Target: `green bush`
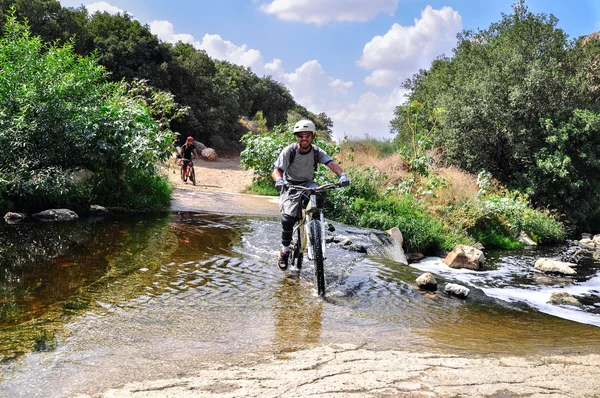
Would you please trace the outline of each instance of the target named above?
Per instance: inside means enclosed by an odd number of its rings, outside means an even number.
[[[537,244],[556,244],[566,240],[567,234],[563,224],[558,221],[555,215],[548,211],[543,211],[535,209],[526,209],[522,216],[522,221],[523,229]]]
[[[172,193],[174,188],[167,178],[150,172],[132,169],[126,178],[127,183],[123,184],[108,178],[104,178],[97,182],[95,193],[94,201],[98,202],[110,207],[117,207],[132,210],[161,210],[169,208]],[[115,192],[116,187],[121,191]]]
[[[6,182],[0,189],[0,206],[12,202],[27,210],[39,210],[48,206],[83,207],[93,198],[103,197],[107,202],[120,202],[123,206],[137,207],[140,202],[153,203],[154,197],[140,200],[143,195],[152,194],[155,190],[141,189],[144,185],[155,186],[157,180],[154,165],[167,157],[176,134],[169,129],[170,121],[186,112],[176,105],[171,94],[153,90],[143,81],[107,83],[107,73],[94,57],[78,57],[70,46],[44,45],[38,37],[32,37],[27,27],[17,22],[13,15],[8,15],[4,35],[0,41],[0,174]],[[86,169],[94,172],[97,184],[74,184],[68,177],[71,170]],[[141,187],[135,195],[123,195],[131,185]],[[109,181],[112,185],[112,195],[104,187]],[[165,203],[164,198],[159,198],[158,203]]]
[[[444,226],[440,220],[430,213],[423,203],[410,194],[401,196],[385,195],[378,188],[381,181],[386,176],[372,168],[362,169],[363,170],[349,169],[348,174],[352,184],[347,189],[339,189],[328,193],[326,204],[326,214],[333,219],[352,225],[381,230],[386,230],[396,226],[403,232],[405,249],[409,251],[418,251],[434,255],[439,249],[451,250],[456,244],[471,242],[466,235],[454,232]]]

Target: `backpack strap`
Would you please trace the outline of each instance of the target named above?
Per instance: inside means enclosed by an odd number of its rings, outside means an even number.
[[[314,172],[316,173],[319,163],[319,150],[316,146],[311,144],[313,150],[314,156]],[[298,149],[298,144],[296,143],[291,147],[289,155],[289,164],[291,165],[295,159],[296,153]]]

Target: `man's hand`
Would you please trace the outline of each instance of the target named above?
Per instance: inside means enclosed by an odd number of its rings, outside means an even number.
[[[341,187],[346,187],[350,185],[350,182],[346,174],[343,173],[339,175],[339,179],[338,182],[339,182]]]
[[[275,182],[275,188],[281,193],[283,190],[285,186],[285,182],[284,179],[280,178]]]

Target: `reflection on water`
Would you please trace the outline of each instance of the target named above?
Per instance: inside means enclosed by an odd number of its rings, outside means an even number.
[[[307,261],[299,276],[280,272],[275,263],[280,233],[278,220],[181,213],[173,214],[79,221],[74,223],[40,223],[6,226],[0,231],[1,262],[0,279],[0,355],[4,360],[0,395],[29,396],[36,392],[55,391],[54,396],[67,396],[75,392],[98,390],[131,380],[181,375],[206,361],[265,353],[280,354],[322,343],[365,343],[372,347],[410,350],[425,345],[428,350],[458,350],[467,352],[516,354],[588,352],[600,349],[600,328],[551,316],[534,307],[505,300],[462,300],[416,290],[413,282],[425,269],[436,273],[439,282],[461,280],[493,293],[494,289],[509,291],[528,285],[530,280],[515,270],[532,259],[506,255],[490,260],[489,269],[474,276],[468,273],[445,273],[436,258],[410,266],[329,246],[326,253],[327,300],[315,295],[312,264]],[[359,241],[370,235],[364,231],[351,231],[337,224],[338,232]],[[25,355],[36,347],[44,351],[43,341],[55,342],[56,349]]]

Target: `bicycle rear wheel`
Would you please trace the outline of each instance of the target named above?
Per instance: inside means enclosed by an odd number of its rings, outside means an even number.
[[[193,166],[190,166],[190,179],[195,187],[196,184],[195,173],[195,170]]]
[[[301,251],[302,245],[300,228],[298,228],[294,237],[292,241],[292,265],[294,265],[300,270],[302,266],[303,258],[303,254]]]
[[[315,280],[317,287],[317,292],[320,297],[324,297],[325,295],[324,260],[322,246],[322,231],[320,221],[314,219],[311,223],[311,233],[312,237],[311,242],[313,249],[313,254],[315,273]]]

